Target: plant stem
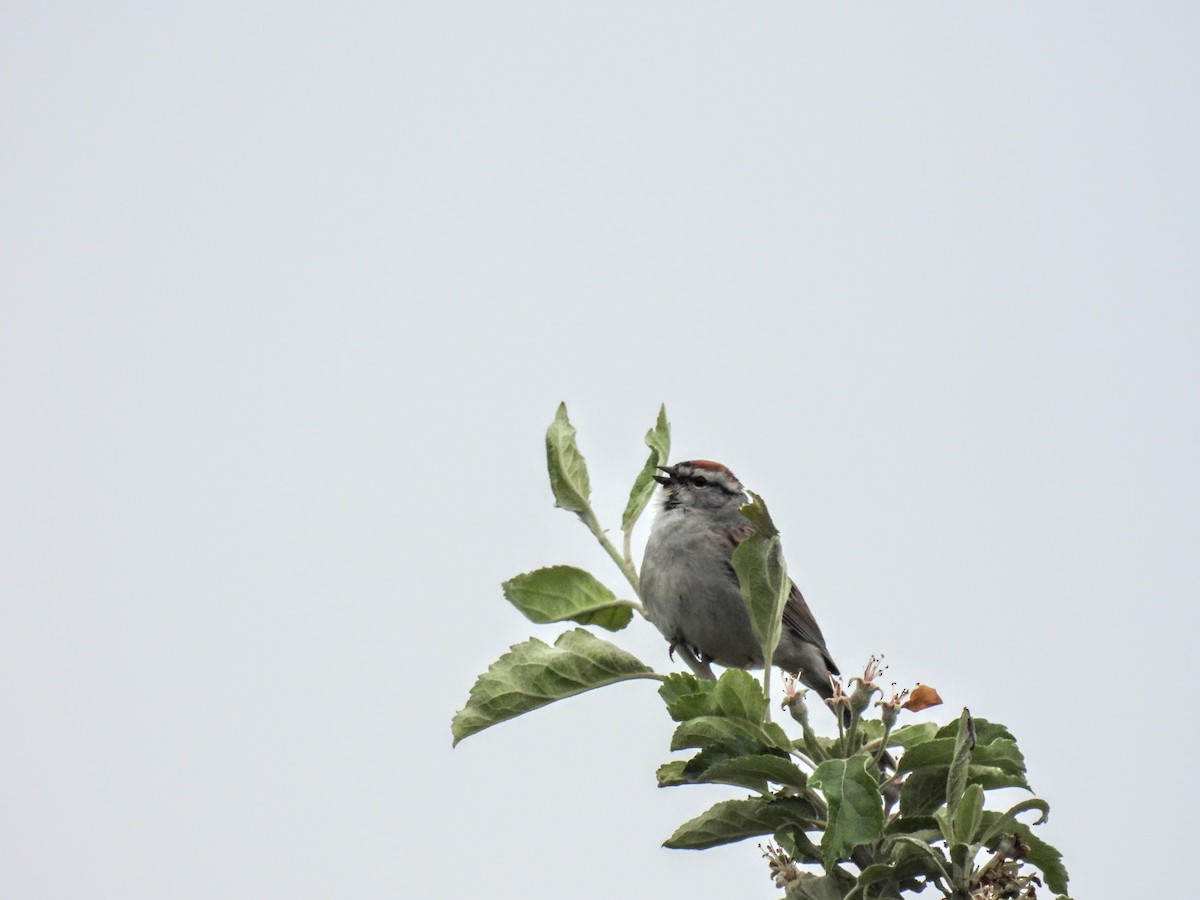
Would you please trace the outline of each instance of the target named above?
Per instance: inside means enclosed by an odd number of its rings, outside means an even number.
[[[628,581],[640,599],[640,586],[638,574],[631,560],[624,558],[608,538],[596,517],[594,512],[589,507],[586,514],[580,516],[582,520],[616,564]],[[644,614],[644,610],[638,609]]]

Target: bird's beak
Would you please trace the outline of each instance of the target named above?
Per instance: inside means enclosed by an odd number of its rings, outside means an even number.
[[[673,483],[677,474],[676,467],[670,467],[658,466],[657,468],[666,474],[665,476],[659,475],[653,476],[654,480],[661,485],[666,486]]]

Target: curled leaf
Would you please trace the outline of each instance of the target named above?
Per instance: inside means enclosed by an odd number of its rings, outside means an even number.
[[[590,482],[585,460],[576,443],[576,430],[569,420],[565,403],[560,403],[555,418],[549,427],[546,434],[547,467],[556,506],[569,510],[583,517],[590,513]]]
[[[651,451],[645,464],[635,479],[626,508],[622,517],[622,531],[629,532],[649,502],[657,485],[654,479],[659,466],[667,465],[670,443],[670,427],[666,418],[665,405],[660,407],[656,423],[645,435],[645,442]]]

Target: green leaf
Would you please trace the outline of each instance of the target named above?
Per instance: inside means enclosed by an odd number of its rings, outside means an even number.
[[[954,839],[959,842],[972,843],[982,820],[982,816],[984,801],[984,792],[980,784],[969,784],[962,795],[952,821]]]
[[[984,719],[971,717],[977,745],[987,745],[998,739],[1004,739],[1015,742],[1015,738],[1005,726]],[[956,738],[961,720],[956,720],[939,729],[934,737],[939,738]]]
[[[710,691],[715,688],[716,682],[708,679],[700,679],[689,673],[676,672],[664,676],[658,692],[669,708],[675,700],[686,695]]]
[[[875,863],[868,866],[861,871],[855,883],[853,897],[858,898],[866,896],[863,892],[867,886],[892,878],[895,874],[894,866],[886,864]]]
[[[948,773],[948,766],[921,768],[909,774],[902,784],[899,807],[901,815],[905,817],[916,817],[930,815],[944,804],[946,781]]]
[[[666,701],[669,714],[677,721],[704,716],[723,716],[740,719],[757,724],[762,723],[765,718],[768,702],[757,679],[743,670],[727,668],[716,682],[681,673],[666,676],[659,691]]]
[[[1019,831],[1028,849],[1025,859],[1040,869],[1045,876],[1046,885],[1053,891],[1060,893],[1067,893],[1069,876],[1062,862],[1062,854],[1054,847],[1031,833],[1028,826],[1020,823]]]
[[[596,637],[584,629],[575,629],[561,635],[552,647],[535,638],[515,645],[478,678],[470,692],[466,706],[455,715],[451,725],[454,744],[483,729],[564,698],[613,683],[636,678],[657,678],[651,669],[626,651]]]
[[[846,894],[846,890],[842,880],[831,876],[817,876],[810,873],[801,873],[801,878],[790,887],[786,895],[787,900],[841,900]]]
[[[996,739],[986,745],[975,747],[971,755],[972,765],[984,766],[997,768],[1009,774],[1024,776],[1026,769],[1024,757],[1011,739]]]
[[[923,722],[901,727],[893,731],[889,737],[888,746],[900,746],[908,750],[933,739],[939,726],[931,722]]]
[[[821,858],[819,849],[806,834],[804,826],[796,825],[779,829],[774,836],[775,841],[797,862],[814,863],[820,863]],[[806,827],[814,827],[810,822]]]
[[[941,738],[920,743],[905,752],[898,761],[898,772],[907,772],[930,766],[949,766],[954,754],[955,742],[953,738]]]
[[[890,849],[891,857],[897,867],[906,866],[914,861],[918,863],[921,871],[926,871],[933,875],[949,878],[947,861],[944,855],[927,841],[906,835],[899,835],[891,840]]]
[[[905,834],[929,841],[936,840],[939,833],[938,824],[932,816],[896,816],[890,820],[885,828],[885,835],[894,835]]]
[[[900,811],[903,816],[914,816],[929,815],[945,803],[949,772],[949,766],[929,766],[912,771],[905,780],[901,789],[900,802]],[[972,765],[968,770],[969,782],[978,784],[986,790],[1008,787],[1017,787],[1030,790],[1024,776],[1007,773],[998,768]]]
[[[820,788],[828,804],[827,828],[821,843],[823,862],[827,871],[831,870],[839,859],[847,858],[854,847],[871,841],[882,835],[884,824],[883,801],[874,777],[866,770],[866,759],[860,755],[849,759],[831,759],[821,763],[809,778],[809,783]]]
[[[663,845],[674,849],[704,849],[774,832],[787,825],[812,826],[817,813],[810,803],[799,798],[788,797],[771,799],[755,798],[719,802],[708,810],[680,826]]]
[[[763,651],[764,666],[769,669],[774,651],[780,639],[783,612],[790,589],[779,533],[772,521],[764,501],[756,494],[749,492],[752,502],[742,507],[741,511],[754,527],[754,532],[737,546],[732,555],[732,565],[737,575],[742,596],[747,605],[753,631]]]
[[[954,752],[948,772],[946,800],[949,814],[954,817],[968,782],[969,769],[972,759],[971,753],[976,743],[976,735],[972,720],[968,709],[964,708],[960,717]]]
[[[670,427],[666,417],[665,405],[661,405],[655,426],[646,433],[645,442],[651,451],[646,463],[635,479],[626,508],[622,517],[622,532],[629,532],[649,502],[657,485],[654,479],[659,466],[666,465],[668,460],[670,444]]]
[[[769,701],[764,694],[761,685],[755,677],[740,669],[727,669],[722,673],[710,695],[713,714],[739,718],[758,724],[764,721]]]
[[[762,727],[741,719],[718,716],[700,716],[681,722],[672,736],[670,750],[730,745],[741,748],[743,752],[758,752],[762,749],[790,749],[790,744],[786,742],[781,747]]]
[[[540,624],[567,621],[596,625],[611,631],[620,630],[629,624],[633,614],[632,603],[619,599],[590,573],[572,566],[558,565],[518,575],[502,584],[505,597],[529,619]]]
[[[560,403],[554,420],[548,428],[546,435],[547,466],[556,506],[566,509],[584,517],[590,514],[590,484],[586,463],[576,444],[576,429],[570,424],[565,403]]]
[[[656,778],[659,787],[668,787],[693,783],[683,774],[688,761],[682,760],[673,760],[659,766],[656,772]]]
[[[712,709],[709,696],[716,687],[717,682],[709,679],[699,679],[690,673],[672,673],[665,676],[658,692],[665,702],[668,712],[675,721],[680,721],[711,713]]]
[[[988,827],[983,830],[979,838],[980,842],[987,843],[998,833],[1002,831],[1012,832],[1020,822],[1015,817],[1021,813],[1034,809],[1041,811],[1041,816],[1031,825],[1036,826],[1048,821],[1049,813],[1049,806],[1047,802],[1035,797],[1023,801],[1015,805],[1002,815],[991,812],[983,813],[989,823]]]
[[[718,761],[705,769],[700,776],[690,779],[695,783],[720,783],[744,787],[765,794],[769,792],[768,783],[802,789],[807,785],[806,775],[795,765],[783,757],[769,754],[752,754],[733,757]]]

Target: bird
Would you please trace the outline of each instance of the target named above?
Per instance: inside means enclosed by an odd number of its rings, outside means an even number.
[[[754,634],[732,562],[733,550],[754,531],[740,508],[750,501],[741,483],[727,466],[710,460],[696,459],[658,467],[661,501],[650,529],[640,575],[641,591],[647,617],[666,638],[672,651],[681,647],[691,651],[702,664],[713,662],[725,667],[761,668],[764,662],[761,648]],[[830,675],[840,675],[821,630],[802,594],[792,580],[782,617],[781,637],[773,656],[773,664],[792,674],[826,700],[833,695]]]

